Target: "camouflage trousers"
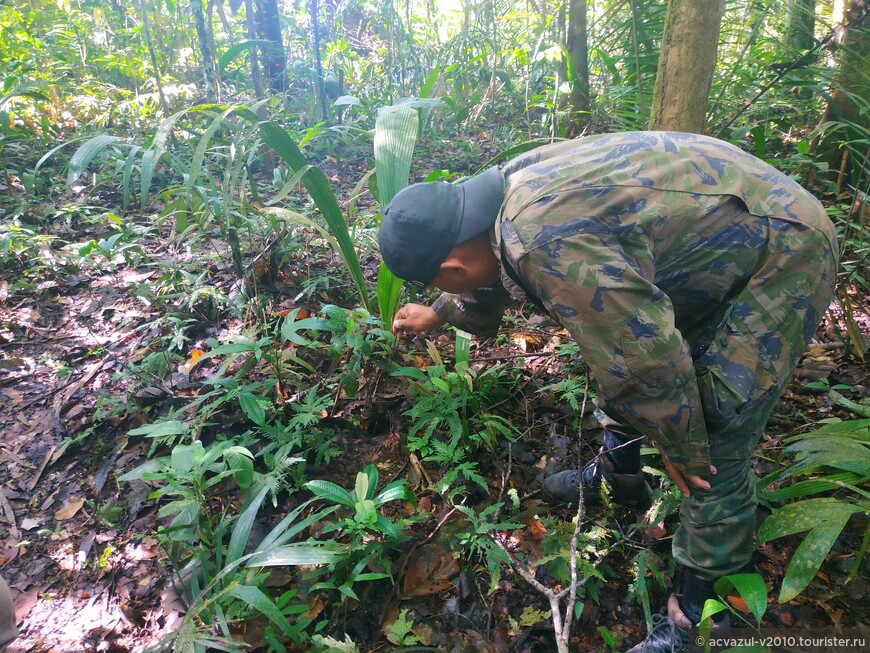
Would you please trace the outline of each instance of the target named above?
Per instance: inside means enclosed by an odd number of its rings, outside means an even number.
[[[751,560],[756,510],[756,478],[751,466],[752,451],[758,442],[775,405],[833,296],[837,252],[819,245],[817,233],[801,224],[772,220],[767,250],[760,256],[758,269],[742,290],[722,306],[714,322],[684,335],[692,349],[695,370],[708,436],[711,460],[718,474],[706,477],[712,486],[708,491],[690,487],[691,496],[683,499],[680,509],[680,522],[672,543],[675,561],[706,581],[739,571]],[[623,427],[620,437],[637,438],[637,434]],[[804,242],[807,246],[795,249],[795,242]]]

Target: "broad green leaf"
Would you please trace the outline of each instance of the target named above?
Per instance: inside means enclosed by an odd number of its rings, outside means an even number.
[[[93,137],[81,145],[73,155],[68,166],[67,182],[68,186],[75,182],[97,155],[104,149],[111,144],[121,140],[120,137],[103,134]]]
[[[271,599],[258,588],[253,586],[233,584],[228,590],[228,594],[237,598],[264,615],[277,626],[286,634],[289,634],[292,630],[287,618],[282,614],[280,610]]]
[[[49,97],[34,89],[40,88],[45,85],[44,82],[28,82],[13,88],[0,99],[0,111],[2,111],[7,103],[16,97],[28,97],[45,101],[50,101]]]
[[[780,508],[767,518],[759,530],[758,538],[759,544],[781,537],[805,531],[810,531],[795,551],[789,563],[778,600],[782,603],[794,598],[806,587],[816,574],[834,542],[853,513],[862,511],[862,506],[826,497],[800,501]]]
[[[123,210],[126,211],[129,204],[133,162],[142,148],[137,145],[132,146],[125,160],[122,182],[123,196]]]
[[[462,365],[467,366],[470,361],[470,353],[471,335],[463,330],[457,329],[455,335],[455,351],[456,365],[458,366]]]
[[[316,499],[309,499],[296,508],[277,524],[257,548],[257,553],[262,553],[272,547],[282,545],[290,540],[309,526],[338,510],[339,506],[334,505],[312,514],[299,522],[295,521],[303,510]]]
[[[407,377],[422,381],[426,381],[428,377],[426,375],[423,371],[416,367],[410,366],[404,366],[392,372],[390,376]]]
[[[821,427],[810,432],[798,434],[789,437],[786,441],[790,443],[798,441],[833,435],[844,435],[856,440],[864,442],[870,442],[870,419],[858,419],[826,423]]]
[[[334,505],[312,514],[297,523],[296,520],[303,510],[317,498],[311,498],[298,506],[275,526],[257,548],[257,553],[262,553],[272,547],[283,545],[312,524],[335,512],[340,506]]]
[[[329,231],[314,222],[310,219],[297,212],[287,209],[279,207],[266,207],[262,212],[267,215],[273,215],[289,224],[297,224],[301,226],[315,231],[323,237],[334,249],[339,250],[338,243]]]
[[[140,173],[141,186],[140,203],[140,210],[144,212],[153,177],[158,164],[164,153],[165,143],[178,119],[189,110],[184,109],[162,120],[158,127],[151,145],[143,155]]]
[[[437,64],[430,72],[421,87],[418,96],[422,98],[428,98],[435,86],[443,71],[443,67],[441,64]]]
[[[189,472],[204,459],[204,448],[201,441],[198,440],[189,445],[180,444],[175,446],[171,453],[171,464],[176,472]]]
[[[373,496],[377,485],[379,481],[379,473],[377,467],[373,464],[369,463],[363,470],[363,472],[367,478],[367,489],[364,498],[369,500]]]
[[[776,510],[765,520],[758,532],[758,545],[782,537],[810,530],[831,522],[841,522],[844,516],[847,520],[850,515],[861,510],[860,506],[829,497],[804,500],[790,504]]]
[[[199,364],[203,361],[216,356],[220,356],[228,354],[249,353],[255,353],[258,349],[259,343],[246,338],[241,338],[238,342],[229,343],[216,347],[197,358],[195,364]]]
[[[417,111],[406,104],[381,108],[376,121],[374,142],[375,166],[380,206],[382,211],[399,191],[407,185],[414,148],[417,138],[419,119]],[[390,329],[401,290],[402,283],[382,262],[379,269],[377,289],[379,310],[383,324]]]
[[[249,392],[238,392],[239,402],[244,413],[249,419],[259,426],[264,426],[266,419],[265,410],[256,396]]]
[[[150,460],[130,471],[118,477],[118,480],[122,482],[129,482],[135,480],[143,480],[143,475],[152,474],[161,470],[163,466],[165,459],[154,459]]]
[[[195,500],[191,499],[171,502],[162,507],[157,516],[164,517],[173,513],[174,515],[169,527],[166,529],[173,541],[189,541],[193,535],[193,528],[202,506]]]
[[[128,431],[128,436],[141,436],[154,438],[186,434],[189,429],[187,424],[178,420],[169,420],[150,424]]]
[[[331,330],[331,326],[328,320],[312,317],[297,320],[295,319],[301,309],[295,309],[285,317],[281,326],[281,335],[283,340],[289,341],[301,346],[313,346],[312,342],[298,333],[299,331],[308,330]]]
[[[254,471],[253,454],[246,447],[236,446],[227,448],[223,453],[224,459],[227,461],[229,469],[240,488],[244,490],[248,488],[252,485],[254,478]]]
[[[728,610],[728,606],[715,599],[707,599],[702,610],[699,633],[701,637],[697,642],[699,645],[710,637],[713,625],[710,619],[715,614]]]
[[[268,47],[275,46],[272,41],[261,39],[251,39],[236,44],[227,49],[220,57],[218,61],[218,68],[220,73],[223,74],[227,66],[237,57],[241,54],[249,51],[251,47],[261,46]]]
[[[357,97],[349,95],[342,95],[333,102],[333,106],[356,106],[361,104],[361,101]]]
[[[379,507],[391,501],[398,500],[404,500],[412,502],[416,505],[416,498],[405,485],[405,479],[399,479],[387,485],[374,499],[375,504]]]
[[[716,593],[721,596],[725,596],[732,588],[736,590],[754,615],[756,619],[756,623],[760,625],[763,616],[767,608],[767,592],[763,577],[756,573],[745,573],[728,575],[718,579],[714,586]]]
[[[355,485],[356,503],[362,502],[367,499],[369,488],[369,477],[363,472],[359,472],[356,476]]]
[[[794,598],[803,591],[815,576],[828,553],[854,510],[844,510],[838,513],[831,514],[826,521],[810,531],[795,551],[788,565],[782,585],[778,602],[784,603]]]
[[[339,562],[348,555],[343,551],[335,549],[329,549],[320,544],[300,543],[298,544],[291,544],[275,547],[265,551],[253,554],[247,563],[245,567],[294,566],[305,565],[321,565]]]
[[[351,508],[355,506],[355,499],[347,490],[332,482],[318,479],[307,482],[303,485],[317,496]]]
[[[393,274],[382,260],[379,266],[377,285],[377,297],[379,310],[384,328],[391,329],[393,320],[395,315],[403,284],[402,280]]]
[[[244,508],[236,521],[228,547],[224,566],[228,565],[241,558],[244,553],[244,549],[250,536],[251,530],[257,514],[264,499],[269,490],[268,486],[261,489],[255,496],[251,498]]]
[[[200,138],[195,150],[190,166],[185,186],[188,196],[199,177],[206,151],[213,136],[220,127],[225,124],[228,116],[234,111],[235,107],[229,107],[221,114],[215,118]]]
[[[384,107],[379,111],[375,127],[374,150],[380,200],[382,209],[390,202],[397,193],[407,185],[415,142],[417,138],[418,113],[409,106],[399,105]]]
[[[763,493],[763,497],[766,501],[775,502],[780,502],[808,496],[850,485],[858,486],[870,481],[870,476],[855,474],[851,472],[840,472],[838,473],[827,473],[820,477],[797,482],[782,488]]]

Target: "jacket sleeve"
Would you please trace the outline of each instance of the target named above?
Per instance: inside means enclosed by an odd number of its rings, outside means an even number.
[[[482,338],[492,337],[497,334],[503,315],[504,310],[510,296],[500,283],[459,295],[444,293],[433,303],[432,309],[450,324]]]
[[[683,472],[705,475],[709,474],[709,449],[706,427],[689,347],[676,327],[673,308],[667,295],[650,281],[654,276],[653,261],[642,242],[631,244],[612,235],[580,233],[531,250],[519,263],[520,271],[531,289],[542,301],[547,309],[573,336],[596,380],[600,397],[605,402],[606,412],[614,414],[657,444],[668,459]]]

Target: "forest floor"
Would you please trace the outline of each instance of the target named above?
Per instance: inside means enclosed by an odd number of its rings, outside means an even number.
[[[128,366],[146,355],[155,339],[157,313],[130,290],[155,276],[154,267],[123,264],[55,273],[46,268],[33,280],[10,273],[0,277],[0,534],[0,571],[12,590],[21,637],[10,651],[130,651],[153,645],[176,627],[185,607],[173,589],[155,530],[160,521],[147,484],[118,482],[117,476],[144,461],[151,442],[126,433],[195,393],[214,366],[201,365],[192,373],[174,372],[161,382],[162,394],[146,397],[128,374]],[[359,601],[334,606],[311,594],[311,613],[329,615],[330,625],[349,634],[365,650],[390,650],[380,626],[406,607],[424,628],[432,651],[554,651],[551,625],[543,618],[520,617],[528,606],[544,612],[550,607],[541,595],[506,569],[492,594],[484,568],[459,566],[446,543],[450,534],[467,526],[440,495],[428,491],[426,477],[440,472],[418,466],[401,445],[402,413],[410,406],[407,381],[364,371],[356,397],[341,397],[326,417],[335,425],[342,454],[321,468],[318,475],[346,486],[366,463],[376,463],[384,480],[406,477],[419,502],[401,509],[420,518],[394,568],[395,587],[383,581],[364,584]],[[538,494],[542,477],[590,458],[597,449],[596,431],[587,421],[579,453],[572,409],[537,391],[564,378],[565,358],[554,356],[554,344],[568,339],[563,329],[546,319],[514,309],[499,337],[473,343],[470,359],[477,368],[493,362],[520,367],[524,382],[505,405],[506,417],[524,416],[534,427],[516,444],[478,461],[491,493],[470,498],[487,502],[516,489],[527,529],[513,532],[517,549],[533,554],[550,534],[535,510],[570,525],[574,510],[548,508]],[[761,546],[751,564],[764,578],[771,598],[764,623],[766,627],[870,627],[870,563],[865,559],[858,573],[846,583],[867,525],[867,516],[852,519],[809,588],[787,605],[774,602],[785,568],[800,538],[782,538]],[[626,544],[608,554],[604,579],[586,596],[571,648],[577,651],[606,650],[599,626],[605,627],[627,646],[643,638],[644,616],[637,602],[628,600],[630,559],[637,548],[648,547],[660,560],[668,559],[675,518],[633,529],[645,516],[625,510],[589,510],[584,517],[590,528],[600,526],[624,533]],[[846,385],[851,398],[870,397],[870,367],[845,349],[833,312],[823,324],[775,412],[757,454],[759,476],[772,469],[781,437],[827,417],[856,418],[834,404],[827,392],[803,387],[808,379]],[[853,318],[867,340],[870,336],[869,298],[855,294]],[[242,327],[237,319],[220,319],[200,334],[220,339]],[[157,240],[141,243],[150,258],[190,255]],[[426,355],[424,339],[403,339],[395,357]],[[275,521],[299,502],[298,495],[284,496],[264,519]],[[288,294],[275,287],[273,314],[292,307],[297,288]],[[253,620],[237,636],[255,645],[262,641],[262,624]],[[446,358],[452,357],[453,338],[445,334],[433,339]],[[216,269],[213,283],[232,285],[230,270]],[[663,590],[649,582],[653,609],[662,602]],[[57,232],[72,240],[70,223],[57,224]],[[138,404],[140,411],[107,410]],[[94,420],[98,409],[110,417]],[[306,308],[318,311],[315,299]]]

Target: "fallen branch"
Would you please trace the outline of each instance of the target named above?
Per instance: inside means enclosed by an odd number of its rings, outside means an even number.
[[[582,462],[579,458],[580,447],[578,446],[578,461],[579,499],[574,531],[570,547],[570,566],[571,581],[568,587],[557,592],[543,584],[534,577],[534,573],[521,561],[515,558],[496,533],[490,533],[491,538],[507,556],[513,569],[533,587],[545,596],[550,603],[552,620],[558,653],[569,653],[570,636],[577,596],[577,589],[585,584],[587,579],[578,582],[577,571],[577,549],[582,526],[583,507],[582,476]],[[580,414],[584,416],[588,397],[589,378],[587,374]],[[582,419],[578,429],[578,445],[583,441]],[[564,613],[562,612],[561,603],[567,597]],[[604,559],[603,555],[595,564],[595,567]]]

